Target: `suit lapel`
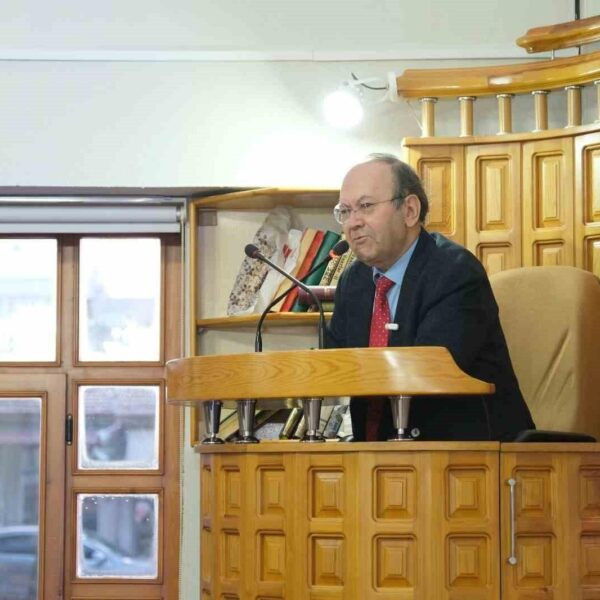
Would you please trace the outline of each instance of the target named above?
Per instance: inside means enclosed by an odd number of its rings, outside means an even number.
[[[401,287],[400,294],[394,318],[394,322],[399,325],[399,329],[391,332],[389,346],[398,346],[405,345],[407,342],[403,328],[407,314],[408,307],[413,305],[414,297],[418,288],[418,281],[431,252],[435,245],[435,241],[427,231],[422,228],[414,251],[406,270]]]
[[[368,346],[369,340],[370,327],[375,290],[371,268],[361,263],[355,272],[354,280],[349,293],[361,301],[350,303],[351,309],[349,312],[349,332],[348,334],[349,346],[354,347],[364,347]]]

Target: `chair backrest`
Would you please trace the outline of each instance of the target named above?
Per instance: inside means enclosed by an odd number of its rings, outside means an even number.
[[[491,276],[490,280],[500,311],[500,317],[515,371],[523,394],[538,428],[543,429],[587,433],[600,439],[600,281],[591,273],[572,267],[529,267],[507,270]]]

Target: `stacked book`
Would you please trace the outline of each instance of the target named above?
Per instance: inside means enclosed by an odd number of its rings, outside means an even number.
[[[290,274],[309,286],[336,286],[342,272],[354,259],[354,254],[349,250],[341,256],[333,258],[330,262],[307,277],[313,266],[317,264],[327,257],[334,246],[341,238],[339,233],[308,228],[304,230],[300,242],[296,264],[289,270]],[[299,295],[299,290],[297,287],[272,308],[272,312],[305,312],[309,310],[309,305]],[[290,287],[291,283],[284,277],[272,298],[277,297]],[[333,301],[328,300],[323,305],[324,310],[333,311]]]

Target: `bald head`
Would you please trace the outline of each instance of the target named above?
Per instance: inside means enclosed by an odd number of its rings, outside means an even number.
[[[384,271],[391,267],[406,251],[418,236],[421,228],[420,221],[421,205],[418,196],[413,193],[398,196],[398,183],[396,169],[386,160],[372,159],[352,167],[346,175],[341,186],[339,206],[343,215],[343,227],[346,238],[358,259],[366,264]]]

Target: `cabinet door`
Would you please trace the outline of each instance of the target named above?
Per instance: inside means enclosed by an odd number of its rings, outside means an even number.
[[[596,276],[600,276],[600,132],[596,132],[585,135],[575,137],[575,226],[576,244],[575,248],[576,266],[593,272]]]
[[[574,242],[573,169],[573,138],[557,138],[524,142],[522,151],[523,203],[523,266],[542,266],[575,265]]]
[[[500,271],[521,266],[521,148],[519,143],[505,143],[501,144],[473,145],[466,148],[465,210],[466,216],[466,247],[478,257],[490,275]]]
[[[407,162],[416,170],[422,181],[429,199],[430,211],[427,220],[427,230],[439,232],[456,242],[465,245],[464,210],[464,150],[462,146],[446,145],[435,146],[419,146],[407,148],[406,154]]]
[[[575,446],[559,453],[557,445],[547,445],[548,451],[503,452],[501,456],[501,551],[503,600],[580,600],[600,597],[600,452],[577,451]],[[595,445],[577,445],[581,448],[595,449]]]

